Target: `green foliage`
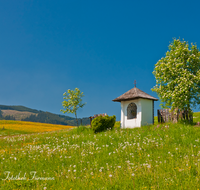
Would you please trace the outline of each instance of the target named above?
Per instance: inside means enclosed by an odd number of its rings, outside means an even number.
[[[6,116],[2,119],[9,120],[15,120],[15,117],[11,115],[8,115]]]
[[[78,109],[83,107],[86,103],[82,103],[83,92],[82,92],[77,88],[76,88],[73,90],[68,89],[67,94],[66,92],[63,94],[64,98],[63,96],[64,102],[63,100],[62,105],[64,109],[65,110],[60,110],[64,113],[71,113],[73,114],[74,112],[77,121],[77,125],[78,127],[77,111]]]
[[[196,45],[191,44],[191,46],[189,46],[188,42],[184,41],[180,41],[179,39],[174,39],[172,43],[169,46],[169,51],[167,51],[166,56],[162,58],[155,64],[155,68],[153,72],[156,79],[156,86],[153,87],[152,91],[155,91],[158,95],[160,99],[162,108],[169,108],[170,106],[172,110],[177,108],[181,110],[185,109],[189,110],[193,107],[196,107],[196,105],[200,104],[200,52]]]
[[[115,126],[113,127],[120,128],[121,123],[119,122],[121,121],[116,121],[115,124]]]
[[[0,112],[0,119],[4,118],[3,117],[1,109]]]
[[[115,125],[116,117],[115,115],[111,116],[99,116],[94,119],[93,119],[91,124],[92,128],[95,133],[103,131],[110,129],[113,129],[114,125]]]
[[[70,125],[70,122],[69,122],[63,118],[60,118],[58,115],[47,112],[41,112],[36,115],[31,115],[28,117],[24,119],[21,120],[24,121],[30,121],[35,122],[48,123],[55,124]]]
[[[28,117],[24,119],[21,120],[24,121],[28,121],[37,122],[46,123],[55,124],[68,125],[73,126],[77,125],[76,123],[76,119],[71,117],[60,115],[55,114],[48,112],[41,112],[36,115],[31,115]],[[90,122],[89,118],[82,118],[82,124],[85,125],[89,124]],[[78,123],[80,124],[81,123],[80,119],[78,119]]]

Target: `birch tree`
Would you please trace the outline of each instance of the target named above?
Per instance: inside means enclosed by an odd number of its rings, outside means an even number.
[[[62,105],[64,109],[60,111],[62,111],[64,113],[70,113],[75,114],[76,119],[77,123],[77,128],[78,126],[77,111],[78,109],[83,107],[86,103],[82,103],[83,92],[82,92],[77,88],[76,88],[73,90],[68,89],[63,95],[64,97],[63,96],[64,102],[63,100]]]
[[[156,86],[152,87],[152,91],[155,91],[158,95],[160,99],[162,108],[170,108],[173,110],[177,109],[182,110],[186,109],[191,112],[191,108],[196,108],[200,103],[200,52],[196,45],[194,44],[189,45],[187,41],[182,41],[179,39],[174,39],[172,43],[169,46],[169,51],[166,52],[166,56],[162,58],[155,64],[155,68],[153,72],[156,80]]]

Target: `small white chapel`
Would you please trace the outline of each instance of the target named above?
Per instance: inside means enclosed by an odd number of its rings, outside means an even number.
[[[148,94],[137,88],[136,87],[136,80],[135,82],[135,87],[113,100],[115,102],[121,102],[121,128],[131,128],[140,127],[144,125],[153,124],[154,124],[154,101],[158,101],[158,99]]]

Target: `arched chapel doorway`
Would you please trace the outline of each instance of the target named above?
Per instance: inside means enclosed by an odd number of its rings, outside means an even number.
[[[135,103],[130,103],[127,108],[127,119],[133,119],[137,118],[137,107]]]

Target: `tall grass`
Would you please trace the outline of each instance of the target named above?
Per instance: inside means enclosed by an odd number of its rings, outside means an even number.
[[[54,133],[49,133],[41,135],[30,135],[18,137],[5,137],[0,140],[0,181],[1,189],[100,189],[194,189],[198,189],[200,185],[200,128],[191,125],[177,124],[164,124],[162,125],[155,125],[132,129],[121,129],[117,127],[113,130],[95,134],[91,129],[83,126],[69,131],[58,131]]]
[[[195,124],[198,122],[200,122],[200,112],[195,112],[193,115],[193,120]]]

